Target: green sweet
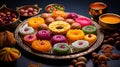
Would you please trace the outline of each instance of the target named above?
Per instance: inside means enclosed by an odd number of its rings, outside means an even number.
[[[97,32],[97,28],[95,26],[91,25],[87,26],[84,26],[82,29],[85,34],[96,34]]]
[[[70,52],[70,48],[67,43],[56,43],[53,48],[53,52],[57,54],[66,54]]]

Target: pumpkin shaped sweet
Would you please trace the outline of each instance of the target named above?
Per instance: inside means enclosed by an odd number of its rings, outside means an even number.
[[[34,28],[35,29],[37,29],[40,25],[45,23],[44,19],[41,17],[33,17],[35,18],[30,18],[28,21],[28,25]]]
[[[49,52],[50,51],[52,47],[50,42],[47,40],[37,40],[33,41],[31,46],[34,50],[42,52]]]
[[[17,60],[20,56],[21,54],[19,50],[15,48],[5,47],[1,49],[0,52],[0,60],[2,61],[9,62]]]

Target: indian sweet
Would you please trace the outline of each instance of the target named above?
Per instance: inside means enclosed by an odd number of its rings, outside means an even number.
[[[81,25],[78,23],[72,23],[71,25],[71,29],[81,29]]]
[[[56,43],[53,47],[53,53],[62,54],[66,54],[70,52],[70,48],[67,43]]]
[[[46,19],[47,17],[51,17],[53,15],[49,13],[42,13],[41,16],[42,18]]]
[[[52,47],[51,43],[47,40],[34,40],[31,45],[32,48],[37,51],[44,52],[49,52],[50,51]]]
[[[84,33],[83,31],[78,29],[73,29],[75,30],[69,30],[66,35],[67,40],[68,38],[69,43],[71,43],[77,40],[81,40],[84,39],[85,34]]]
[[[87,26],[84,26],[82,29],[85,34],[96,34],[97,32],[97,30],[95,26],[91,25]]]
[[[87,34],[86,36],[85,34],[84,40],[88,41],[91,46],[97,39],[97,36],[94,34]]]
[[[57,10],[58,11],[53,11],[52,13],[52,17],[55,18],[59,16],[64,17],[62,18],[66,18],[67,17],[67,13],[66,12]]]
[[[21,55],[20,51],[18,49],[11,47],[5,47],[1,49],[0,52],[0,60],[2,61],[9,62],[17,60]]]
[[[41,30],[39,31],[38,31],[36,35],[37,39],[40,39],[43,40],[41,39],[46,40],[50,39],[51,36],[50,31],[46,30]]]
[[[32,42],[38,38],[35,37],[37,36],[33,34],[31,35],[29,34],[24,36],[24,41],[31,45]]]
[[[76,18],[75,21],[81,25],[81,27],[87,26],[92,24],[92,21],[88,18],[82,17],[78,17],[80,18]]]
[[[56,21],[52,22],[50,25],[49,23],[49,28],[52,33],[57,34],[66,34],[66,33],[70,28],[70,24],[65,22],[66,21]]]
[[[81,51],[87,49],[89,46],[89,42],[85,40],[77,40],[75,41],[71,44],[74,50],[79,51]]]
[[[32,34],[36,31],[32,28],[34,27],[31,27],[26,24],[24,25],[19,28],[19,30],[20,34],[24,35],[28,34]]]
[[[12,32],[8,31],[2,31],[4,32],[0,32],[0,37],[1,35],[0,40],[0,48],[3,47],[10,47],[14,45],[15,45],[16,41],[15,37],[14,39],[14,34]]]
[[[52,45],[56,44],[57,43],[66,43],[67,41],[66,37],[63,35],[55,35],[51,38],[50,42],[51,40]]]
[[[28,26],[33,27],[35,29],[39,27],[39,25],[46,23],[45,22],[43,18],[41,17],[33,17],[35,18],[30,18],[28,21]]]
[[[67,19],[74,19],[74,20],[79,17],[77,13],[71,12],[67,14]]]
[[[45,23],[48,25],[56,20],[52,17],[48,17],[45,19]]]
[[[72,19],[66,19],[65,21],[71,25],[72,24],[76,22]]]

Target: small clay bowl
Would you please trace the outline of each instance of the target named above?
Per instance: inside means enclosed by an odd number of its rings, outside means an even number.
[[[19,23],[19,18],[20,16],[18,12],[12,9],[6,7],[6,5],[2,5],[2,7],[0,9],[0,31],[6,31],[4,30],[14,31],[17,26]]]
[[[23,20],[36,15],[39,14],[39,13],[42,9],[43,8],[39,8],[38,5],[23,5],[25,6],[16,7],[16,10],[19,14],[20,12],[20,18],[23,18],[20,20]]]
[[[111,30],[115,30],[119,29],[120,25],[120,16],[118,14],[110,13],[104,13],[106,14],[102,14],[99,18],[99,21],[98,21],[102,28],[102,29]]]
[[[64,11],[65,9],[65,7],[63,5],[59,4],[50,4],[46,6],[45,9],[46,12],[50,12],[50,13],[57,10]]]

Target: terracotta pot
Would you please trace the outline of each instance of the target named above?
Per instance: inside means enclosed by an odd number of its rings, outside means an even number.
[[[111,30],[115,30],[119,28],[120,26],[120,17],[119,15],[112,13],[108,13],[104,14],[99,17],[99,21],[98,21],[102,28],[102,29]],[[112,22],[114,21],[110,18],[109,19],[109,21],[108,21],[101,19],[105,17],[117,17],[115,18],[119,19],[119,21],[117,22]]]

